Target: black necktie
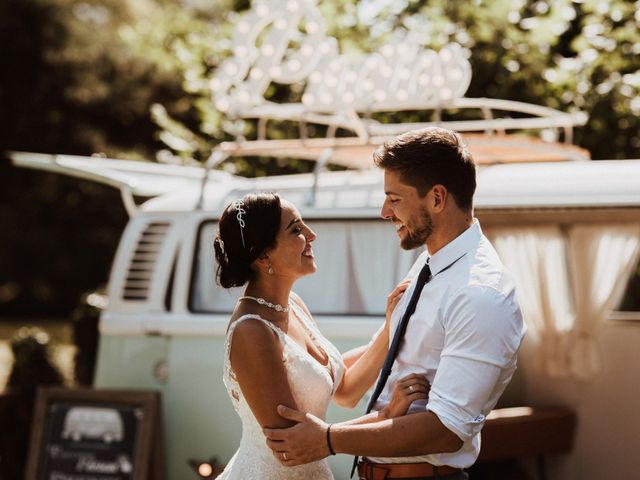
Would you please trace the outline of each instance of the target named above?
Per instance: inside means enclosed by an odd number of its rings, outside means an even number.
[[[410,318],[414,313],[421,293],[424,285],[432,278],[428,260],[420,272],[412,295],[405,311],[396,329],[393,339],[391,343],[377,383],[373,393],[369,401],[366,412],[368,414],[372,409],[384,387],[389,376],[398,351],[400,343],[404,335]],[[359,457],[355,456],[351,476],[352,477],[357,467]]]

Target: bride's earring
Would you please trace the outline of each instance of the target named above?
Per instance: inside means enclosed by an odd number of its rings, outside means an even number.
[[[268,269],[268,274],[271,274],[269,275],[273,274],[273,269],[271,264],[269,264]]]

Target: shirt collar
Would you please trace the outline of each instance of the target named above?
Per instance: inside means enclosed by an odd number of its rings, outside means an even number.
[[[434,276],[449,266],[477,246],[482,236],[482,231],[478,220],[474,217],[472,225],[461,234],[434,254],[429,256],[429,264],[431,272]]]

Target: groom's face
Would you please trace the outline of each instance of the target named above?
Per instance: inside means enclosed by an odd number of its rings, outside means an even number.
[[[381,212],[382,217],[393,222],[400,240],[400,244],[403,249],[410,250],[424,245],[433,231],[433,222],[427,207],[428,193],[424,197],[420,197],[416,188],[403,182],[401,176],[396,172],[389,170],[384,170],[384,178],[385,200]]]

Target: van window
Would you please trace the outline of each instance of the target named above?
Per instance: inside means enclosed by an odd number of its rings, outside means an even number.
[[[314,254],[318,268],[317,272],[301,279],[294,286],[294,291],[300,295],[314,314],[384,315],[387,296],[404,276],[423,249],[405,251],[400,248],[398,238],[392,225],[382,220],[371,220],[345,219],[341,220],[312,220],[306,222],[319,237],[313,242]],[[203,313],[231,313],[243,288],[225,290],[215,283],[215,272],[217,265],[213,252],[213,240],[216,230],[216,222],[208,221],[201,224],[194,262],[190,301],[191,311]]]

